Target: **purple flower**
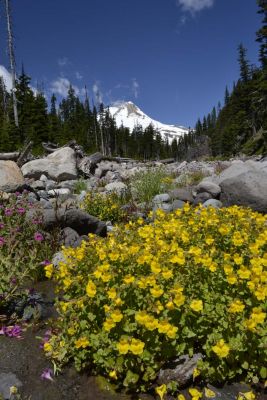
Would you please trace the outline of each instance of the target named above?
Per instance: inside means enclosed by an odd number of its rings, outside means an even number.
[[[10,280],[10,282],[12,285],[16,285],[17,281],[16,277],[12,277]]]
[[[39,232],[36,232],[34,235],[34,239],[39,242],[43,241],[44,239],[43,235]]]
[[[0,246],[4,245],[5,241],[6,240],[2,237],[0,237]]]
[[[21,328],[19,325],[16,325],[12,326],[3,326],[0,331],[0,335],[4,335],[11,338],[21,338],[22,329]]]
[[[11,216],[13,214],[13,210],[9,208],[6,208],[5,211],[5,215],[7,216]]]
[[[22,215],[26,212],[25,208],[21,207],[17,209],[17,212]]]
[[[0,229],[3,229],[5,225],[3,224],[5,223],[0,223]]]
[[[51,261],[47,260],[45,260],[40,263],[40,264],[44,266],[51,264]]]
[[[54,380],[51,375],[53,374],[53,371],[49,368],[45,368],[47,369],[44,369],[41,375],[42,380],[43,379],[46,379],[52,381]]]

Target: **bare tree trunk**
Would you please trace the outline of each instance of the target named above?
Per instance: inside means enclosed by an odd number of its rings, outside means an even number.
[[[10,0],[5,0],[6,14],[7,21],[8,41],[9,54],[10,62],[10,66],[12,81],[12,95],[13,99],[14,119],[16,127],[18,127],[19,126],[18,115],[17,105],[16,90],[15,86],[16,82],[15,61],[14,49],[13,40],[12,28],[10,10]]]

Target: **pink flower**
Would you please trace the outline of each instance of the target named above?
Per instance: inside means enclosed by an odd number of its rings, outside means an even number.
[[[41,375],[42,380],[43,379],[46,379],[52,381],[53,381],[53,379],[51,375],[52,373],[53,375],[53,371],[49,368],[45,368]]]
[[[3,237],[0,237],[0,246],[4,245],[5,241]]]
[[[34,235],[34,239],[39,242],[43,241],[44,239],[43,235],[39,232],[36,232]]]

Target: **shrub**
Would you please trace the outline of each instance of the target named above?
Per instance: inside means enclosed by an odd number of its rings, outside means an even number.
[[[11,301],[16,295],[19,288],[21,288],[25,281],[39,278],[43,273],[43,267],[41,263],[48,259],[52,256],[54,248],[48,243],[41,231],[41,221],[36,220],[32,221],[27,220],[26,213],[30,206],[27,202],[25,197],[20,197],[13,196],[7,201],[0,201],[0,310],[5,307],[6,303]]]
[[[112,192],[108,194],[105,194],[89,192],[86,197],[81,207],[87,212],[103,221],[120,222],[126,219],[126,212],[122,208],[126,201],[124,194],[117,194],[116,192]]]
[[[75,184],[74,188],[74,192],[75,194],[79,194],[83,191],[87,191],[88,188],[86,183],[83,179],[79,179]]]
[[[172,180],[169,174],[165,170],[164,168],[153,168],[155,169],[150,169],[136,173],[132,178],[131,183],[133,194],[137,201],[142,202],[147,204],[151,203],[153,197],[168,190],[172,188]]]
[[[267,352],[267,327],[266,322],[267,302],[267,217],[235,206],[227,209],[191,208],[187,205],[184,209],[168,215],[159,210],[152,224],[146,225],[140,220],[117,229],[105,239],[91,235],[89,244],[84,242],[79,249],[64,249],[66,263],[62,263],[57,271],[52,265],[46,267],[48,277],[53,276],[63,297],[56,304],[60,316],[56,333],[45,346],[45,351],[58,365],[73,359],[78,370],[88,367],[130,387],[141,388],[148,386],[164,363],[184,354],[203,353],[203,360],[199,361],[198,368],[201,377],[215,382],[243,378],[253,381],[266,378]]]

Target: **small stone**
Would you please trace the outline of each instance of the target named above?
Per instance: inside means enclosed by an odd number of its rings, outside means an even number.
[[[6,373],[0,373],[0,399],[2,395],[4,400],[6,400],[11,399],[10,388],[10,387],[14,386],[18,388],[22,386],[22,382],[18,379],[16,375],[10,372]]]
[[[60,189],[56,189],[50,190],[49,189],[48,194],[50,197],[54,197],[67,198],[71,193],[70,189],[64,188],[58,188]]]
[[[184,201],[178,200],[174,200],[172,204],[172,210],[174,211],[178,209],[182,209],[186,203]]]
[[[220,195],[221,191],[221,187],[213,182],[207,181],[206,180],[199,183],[196,188],[198,194],[199,193],[206,192],[212,195],[212,197],[216,198]]]
[[[157,204],[165,202],[169,202],[171,199],[169,194],[167,193],[162,193],[164,194],[160,194],[156,195],[153,199],[153,202]]]
[[[114,182],[110,183],[105,186],[105,190],[108,192],[116,192],[120,194],[126,191],[127,187],[123,182]]]
[[[202,359],[202,354],[198,353],[191,358],[187,355],[182,356],[166,365],[166,368],[160,370],[157,382],[159,385],[168,383],[171,381],[177,382],[179,387],[181,387],[191,382],[193,377],[193,372],[196,367],[199,360]]]
[[[207,193],[208,192],[203,192],[198,194],[197,195],[195,199],[194,198],[194,202],[193,204],[195,205],[202,204],[206,201],[212,198],[211,194]]]
[[[221,201],[214,199],[210,199],[208,200],[203,203],[203,207],[207,208],[208,207],[210,206],[215,208],[219,208],[223,207],[223,205]]]

